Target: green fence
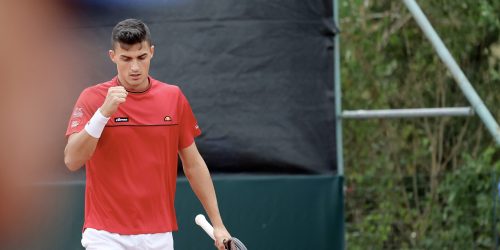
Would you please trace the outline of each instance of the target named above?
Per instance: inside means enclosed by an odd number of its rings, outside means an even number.
[[[213,177],[223,218],[227,227],[233,235],[241,239],[249,249],[343,249],[344,244],[343,237],[344,232],[343,215],[343,177],[319,175],[310,176],[282,175],[251,176],[247,175],[217,175]],[[81,180],[76,182],[38,184],[35,189],[43,189],[43,201],[32,203],[40,213],[31,213],[29,230],[11,244],[7,249],[82,249],[80,243],[83,218],[84,184]],[[195,215],[204,211],[192,192],[186,179],[179,178],[177,188],[176,205],[179,227],[179,232],[174,233],[175,249],[215,249],[211,240],[194,222]]]

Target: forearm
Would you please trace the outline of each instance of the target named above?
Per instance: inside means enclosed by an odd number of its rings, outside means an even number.
[[[185,166],[184,169],[185,174],[194,192],[202,204],[215,229],[218,227],[220,228],[224,227],[220,214],[218,207],[215,190],[213,184],[210,174],[204,161],[201,157],[193,163],[189,166]]]
[[[77,133],[70,135],[65,150],[65,164],[70,170],[75,171],[79,169],[93,154],[97,145],[97,143],[111,115],[115,110],[110,113],[107,109],[100,107],[94,114],[85,126],[84,129]],[[113,99],[116,101],[121,101],[117,100]]]
[[[66,165],[71,171],[75,171],[79,169],[93,154],[97,145],[98,139],[91,136],[84,130],[80,131],[80,132],[73,134],[69,137],[68,142],[65,148],[64,153],[64,160]]]

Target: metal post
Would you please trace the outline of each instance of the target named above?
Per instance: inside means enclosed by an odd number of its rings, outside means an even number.
[[[500,127],[471,85],[469,81],[456,62],[440,38],[417,3],[413,0],[403,0],[409,10],[418,24],[437,52],[437,53],[446,66],[450,71],[458,84],[463,93],[466,97],[489,131],[494,138],[498,146],[500,146]]]
[[[341,190],[341,210],[340,212],[343,219],[339,222],[333,222],[336,223],[340,223],[341,231],[343,232],[340,244],[339,244],[341,249],[346,249],[345,244],[345,228],[344,205],[344,174],[343,151],[342,126],[341,86],[340,57],[340,35],[338,31],[334,38],[334,91],[335,105],[336,135],[336,145],[337,167],[337,174],[341,184],[342,185]],[[334,25],[336,25],[339,29],[339,19],[338,2],[339,0],[332,0]]]
[[[342,113],[341,90],[341,85],[340,74],[341,76],[340,67],[340,42],[339,33],[336,33],[334,39],[334,87],[335,109],[336,131],[336,146],[337,166],[338,176],[344,176],[343,150],[342,127]],[[333,0],[333,12],[334,24],[337,25],[339,24],[339,20],[338,7],[337,0]]]
[[[450,108],[430,108],[408,109],[393,109],[371,110],[346,110],[342,112],[342,118],[357,119],[382,118],[408,118],[431,117],[461,116],[470,116],[474,114],[473,110],[469,107],[454,107]]]

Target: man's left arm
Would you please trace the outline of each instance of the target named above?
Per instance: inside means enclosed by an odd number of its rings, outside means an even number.
[[[204,160],[200,154],[194,142],[189,146],[180,150],[179,154],[182,161],[184,173],[190,183],[191,187],[203,206],[214,228],[214,235],[216,239],[215,244],[218,249],[223,250],[225,249],[223,243],[224,239],[230,239],[231,236],[225,227],[222,221],[219,210],[215,191],[211,177],[207,166]]]

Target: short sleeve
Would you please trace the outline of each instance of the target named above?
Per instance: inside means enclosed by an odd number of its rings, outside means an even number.
[[[68,136],[74,133],[77,133],[81,131],[89,120],[95,111],[90,110],[88,90],[86,88],[80,95],[74,107],[67,127],[66,136]]]
[[[188,101],[181,91],[179,103],[181,111],[180,120],[180,127],[179,146],[178,144],[179,150],[185,148],[189,146],[193,143],[195,138],[201,134],[201,130],[199,127],[190,105]]]

